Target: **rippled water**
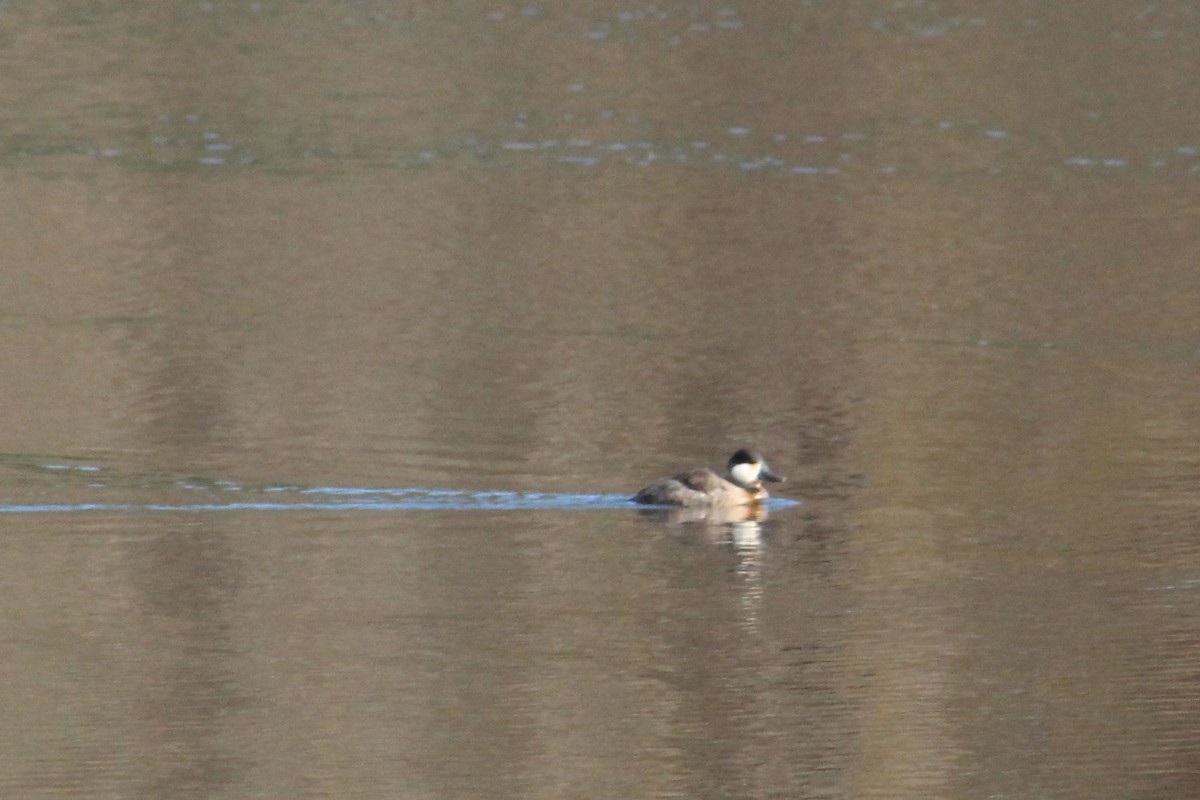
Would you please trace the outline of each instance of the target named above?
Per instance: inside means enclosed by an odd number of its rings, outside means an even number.
[[[1196,266],[1200,14],[1185,3],[1087,5],[888,3],[201,3],[0,4],[6,98],[0,121],[0,371],[0,584],[8,717],[0,758],[0,795],[19,797],[486,797],[1175,798],[1195,795],[1200,548],[1196,538],[1200,419],[1200,271]],[[762,512],[707,514],[636,507],[629,495],[659,476],[724,460],[749,443],[789,477]]]

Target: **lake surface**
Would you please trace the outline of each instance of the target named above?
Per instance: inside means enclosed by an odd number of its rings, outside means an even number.
[[[0,242],[0,608],[7,723],[0,727],[0,795],[25,798],[1183,798],[1200,792],[1200,53],[1200,12],[1190,4],[778,3],[189,2],[0,4]],[[623,498],[661,475],[723,461],[749,443],[790,479],[761,518],[703,519],[636,508]]]

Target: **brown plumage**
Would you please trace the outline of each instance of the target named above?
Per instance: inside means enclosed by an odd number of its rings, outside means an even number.
[[[761,482],[778,482],[785,479],[773,473],[759,454],[742,448],[730,458],[727,474],[723,476],[704,468],[692,470],[661,480],[640,490],[631,500],[640,504],[690,507],[709,506],[721,507],[747,505],[765,501],[768,495]]]

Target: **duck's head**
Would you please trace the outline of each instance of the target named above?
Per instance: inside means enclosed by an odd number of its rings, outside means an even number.
[[[731,456],[728,465],[728,471],[731,478],[734,483],[746,489],[756,490],[760,488],[763,481],[770,482],[783,482],[785,478],[772,472],[762,456],[754,451],[746,449],[740,449]]]

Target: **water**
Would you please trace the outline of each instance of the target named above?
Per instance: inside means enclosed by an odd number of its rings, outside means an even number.
[[[0,5],[8,92],[0,126],[0,409],[0,583],[8,725],[0,728],[0,795],[19,797],[471,797],[1174,798],[1195,795],[1200,549],[1195,536],[1200,406],[1200,273],[1195,264],[1197,13],[1186,4],[1058,6],[910,3],[407,4],[167,3]],[[636,508],[626,498],[652,480],[689,466],[716,465],[751,443],[788,477],[765,514],[702,516]]]

